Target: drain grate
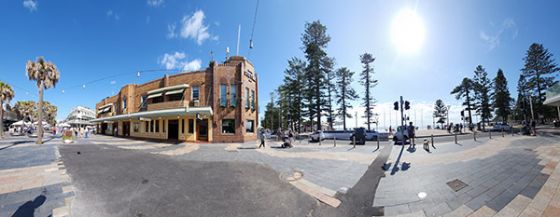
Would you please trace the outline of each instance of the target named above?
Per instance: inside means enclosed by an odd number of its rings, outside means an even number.
[[[447,182],[447,184],[450,188],[456,192],[464,188],[469,185],[458,179],[457,179]]]

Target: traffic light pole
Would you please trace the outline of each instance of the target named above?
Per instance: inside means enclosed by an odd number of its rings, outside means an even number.
[[[405,126],[404,121],[404,110],[403,105],[404,107],[404,101],[402,96],[400,96],[400,105],[401,121],[401,126],[405,127],[403,126]]]

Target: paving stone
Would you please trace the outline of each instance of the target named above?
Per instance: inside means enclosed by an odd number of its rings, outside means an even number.
[[[468,206],[468,207],[474,210],[477,210],[483,206],[491,199],[488,195],[484,194],[482,194],[480,195],[475,197],[465,204]]]

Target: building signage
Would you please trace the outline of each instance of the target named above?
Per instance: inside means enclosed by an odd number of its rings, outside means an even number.
[[[244,75],[248,78],[249,78],[250,81],[255,81],[255,78],[253,72],[249,71],[251,70],[246,70],[244,73]]]

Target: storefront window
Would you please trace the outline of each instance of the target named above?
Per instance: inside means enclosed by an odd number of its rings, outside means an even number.
[[[249,133],[254,133],[254,121],[252,120],[247,120],[246,123],[246,132]]]
[[[188,132],[189,134],[193,134],[194,132],[194,121],[193,119],[189,119],[188,123],[189,129],[188,127]]]
[[[192,89],[192,100],[198,100],[199,98],[199,86],[193,86]]]
[[[235,134],[235,120],[233,119],[223,119],[222,122],[222,134]]]
[[[230,87],[230,106],[232,107],[236,107],[236,100],[237,102],[236,97],[237,99],[236,92],[236,85],[234,84],[233,83]]]
[[[156,120],[155,123],[155,132],[158,133],[159,133],[159,130],[160,120]]]
[[[227,99],[227,85],[223,84],[221,84],[220,87],[220,106],[222,107],[226,107]]]

